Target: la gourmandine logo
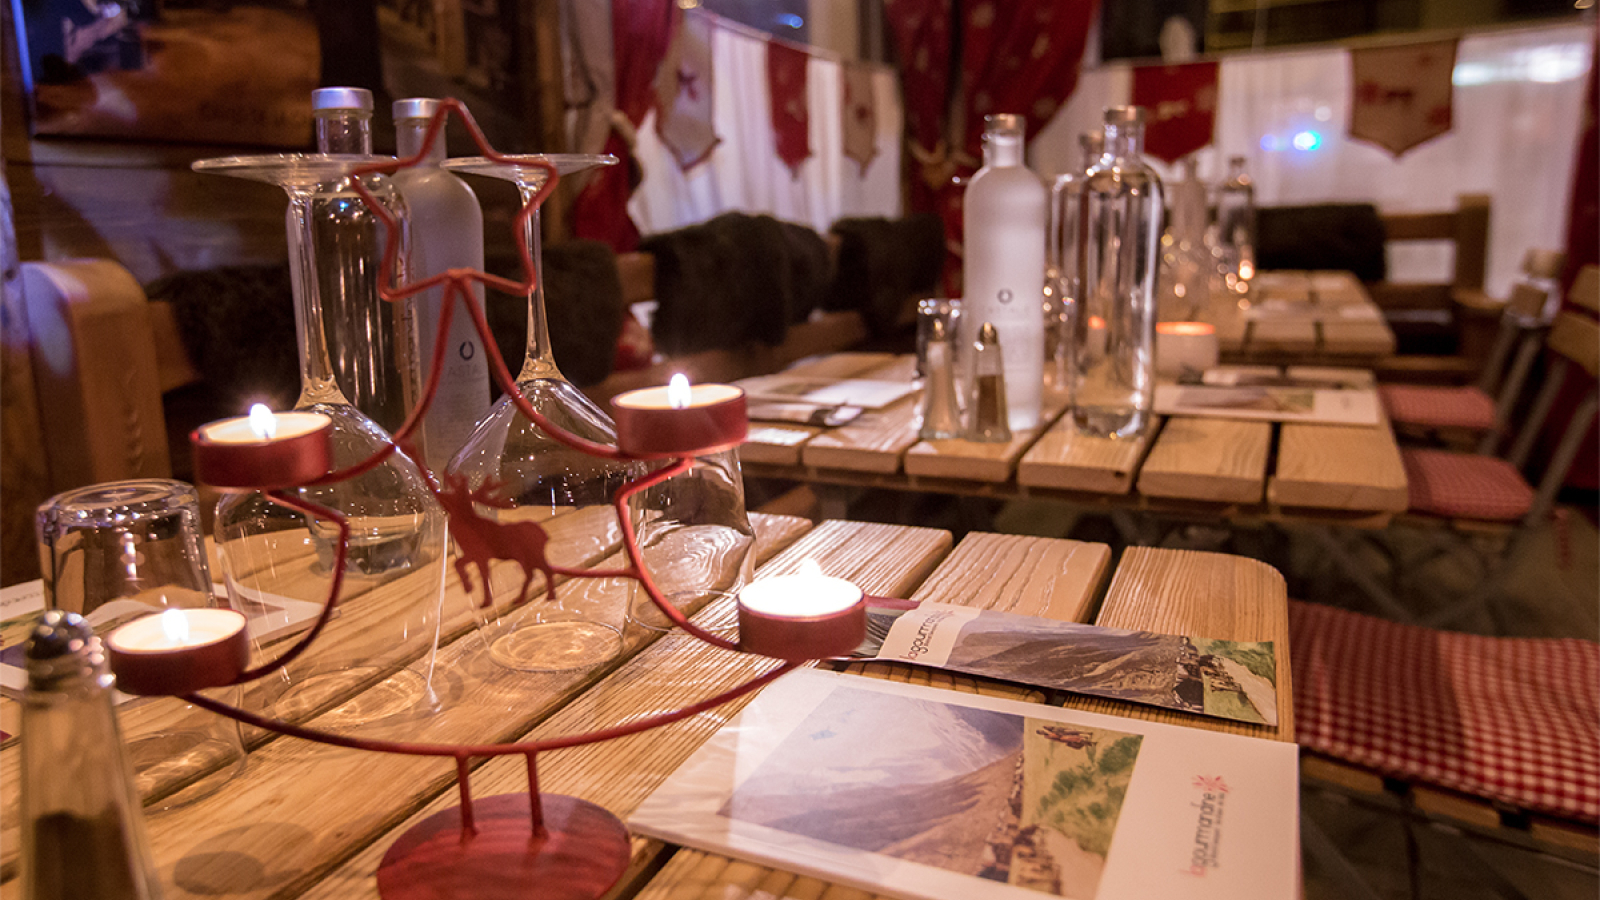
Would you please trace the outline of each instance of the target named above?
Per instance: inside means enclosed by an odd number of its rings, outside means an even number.
[[[1198,817],[1189,867],[1181,871],[1187,874],[1198,877],[1204,877],[1208,870],[1219,867],[1220,842],[1225,803],[1229,789],[1222,777],[1197,776],[1191,785],[1200,791],[1199,799],[1189,805],[1197,810]]]

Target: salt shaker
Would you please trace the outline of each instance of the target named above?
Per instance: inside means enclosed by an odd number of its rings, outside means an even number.
[[[1012,436],[1008,423],[1006,385],[1004,378],[1003,358],[997,331],[992,323],[983,322],[972,348],[970,370],[972,374],[970,401],[967,408],[967,425],[963,437],[972,441],[1007,442]]]
[[[923,361],[925,374],[922,398],[919,440],[938,440],[958,437],[961,430],[960,416],[955,389],[954,343],[943,319],[935,318],[931,320]]]
[[[112,676],[108,673],[101,643],[85,620],[75,613],[51,609],[40,617],[25,645],[27,676],[21,722],[22,896],[28,900],[159,900],[162,894],[149,851],[140,807],[112,705]]]

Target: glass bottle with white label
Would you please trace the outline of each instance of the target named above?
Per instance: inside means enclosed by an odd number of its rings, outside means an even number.
[[[409,213],[408,270],[412,281],[421,281],[450,269],[484,270],[483,227],[482,211],[475,193],[463,180],[439,167],[446,157],[446,140],[442,132],[420,164],[397,171],[392,179]],[[428,468],[440,473],[489,411],[490,389],[487,357],[469,310],[460,304],[453,310],[435,392],[421,426],[421,448]],[[441,105],[437,99],[414,98],[395,101],[393,105],[398,156],[406,159],[421,152],[430,121]],[[425,386],[432,375],[443,310],[444,287],[436,287],[416,297],[419,376]],[[470,301],[482,310],[483,287],[474,283]]]
[[[1024,165],[1023,116],[1005,114],[988,116],[984,142],[984,164],[967,185],[964,202],[964,281],[962,342],[969,347],[979,338],[977,330],[984,322],[994,325],[1000,342],[1005,346],[1005,377],[1009,426],[1013,432],[1035,428],[1040,420],[1044,346],[1042,309],[1045,298],[1046,231],[1049,194],[1042,181]],[[970,389],[973,373],[965,375]]]

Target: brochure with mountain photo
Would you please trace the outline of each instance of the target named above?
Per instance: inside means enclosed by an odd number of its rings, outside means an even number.
[[[952,671],[1269,726],[1277,725],[1276,661],[1273,642],[1232,641],[1118,629],[934,603],[922,603],[910,609],[870,607],[868,611],[868,635],[854,656],[908,662]]]
[[[638,808],[628,823],[633,832],[891,896],[940,900],[1024,900],[1041,895],[1089,900],[1222,897],[1291,898],[1298,892],[1298,770],[1294,744],[812,670],[799,670],[776,681],[699,749]]]

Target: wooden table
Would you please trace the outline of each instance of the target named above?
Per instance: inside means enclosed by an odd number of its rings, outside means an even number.
[[[1096,700],[1068,699],[1076,707],[1288,741],[1294,738],[1284,582],[1276,572],[1255,560],[1187,551],[1132,549],[1111,573],[1111,552],[1105,545],[1053,539],[974,533],[952,549],[949,533],[931,529],[834,521],[815,526],[797,518],[757,516],[761,575],[789,572],[811,558],[830,574],[848,577],[870,592],[1072,620],[1231,639],[1277,641],[1279,727],[1254,726]],[[453,766],[446,760],[364,754],[280,737],[253,749],[246,773],[209,798],[146,819],[153,852],[168,898],[375,898],[375,869],[398,834],[421,818],[457,803]],[[605,671],[517,677],[482,666],[476,640],[456,640],[439,652],[449,707],[418,727],[431,739],[475,742],[552,736],[612,724],[647,711],[675,708],[771,669],[773,661],[716,650],[675,631],[664,636],[631,633],[623,656]],[[643,735],[542,755],[540,773],[545,791],[575,795],[602,805],[624,819],[666,776],[743,704],[733,704]],[[825,884],[636,837],[629,871],[616,896],[737,898],[765,889],[773,896],[817,897]],[[1023,699],[1061,701],[1029,690],[891,664],[850,665],[861,674]],[[4,898],[21,894],[16,863],[17,745],[0,750],[4,773]],[[525,790],[523,761],[506,757],[481,764],[472,778],[476,796]],[[716,629],[734,622],[731,602],[719,599],[697,613],[699,623]],[[563,591],[584,590],[582,581],[564,584]]]
[[[989,497],[1039,497],[1059,499],[1084,507],[1212,517],[1240,523],[1258,520],[1381,527],[1408,505],[1406,477],[1393,431],[1386,421],[1371,427],[1174,417],[1159,422],[1140,440],[1116,440],[1082,436],[1074,429],[1060,397],[1045,397],[1045,427],[1002,444],[959,440],[919,441],[916,395],[837,428],[753,422],[749,441],[739,450],[746,474],[828,485],[871,487]],[[789,370],[812,377],[910,379],[915,360],[878,354],[836,354]],[[1289,372],[1313,377],[1328,373],[1296,368]],[[1346,378],[1370,379],[1370,373],[1345,373]]]
[[[1329,365],[1370,367],[1395,353],[1395,335],[1361,282],[1347,271],[1274,270],[1258,273],[1244,304],[1236,297],[1214,289],[1208,307],[1200,317],[1216,326],[1224,362],[1286,365]]]

